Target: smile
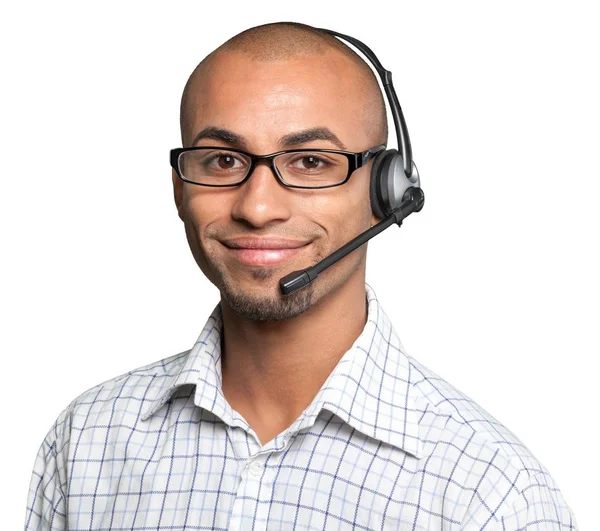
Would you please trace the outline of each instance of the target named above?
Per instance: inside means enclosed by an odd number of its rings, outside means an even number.
[[[284,262],[299,253],[307,245],[295,248],[273,249],[230,248],[225,247],[237,260],[246,265],[253,266],[260,266],[275,265]]]

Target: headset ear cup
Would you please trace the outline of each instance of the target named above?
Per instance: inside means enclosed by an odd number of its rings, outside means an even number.
[[[390,165],[398,151],[394,149],[390,149],[376,155],[371,169],[370,192],[370,200],[373,213],[380,219],[387,217],[391,211],[388,190],[388,181],[390,177]]]

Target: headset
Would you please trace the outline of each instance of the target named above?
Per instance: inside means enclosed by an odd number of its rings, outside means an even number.
[[[292,272],[279,280],[281,295],[288,295],[308,285],[323,271],[385,229],[395,223],[399,226],[407,216],[422,209],[424,202],[424,197],[417,168],[412,158],[412,151],[407,126],[392,81],[392,73],[385,69],[369,47],[357,39],[328,29],[316,28],[351,44],[367,57],[379,75],[386,94],[393,118],[399,150],[391,149],[375,154],[370,177],[370,200],[372,211],[381,221],[346,244],[313,266],[303,270]]]

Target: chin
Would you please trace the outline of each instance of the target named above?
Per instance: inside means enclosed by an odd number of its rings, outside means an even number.
[[[254,284],[250,287],[244,281],[236,281],[232,284],[225,280],[220,289],[222,300],[237,314],[243,318],[254,321],[280,321],[289,319],[299,316],[312,306],[314,295],[314,288],[313,283],[304,288],[285,297],[281,294],[279,288],[279,274],[275,275],[272,271],[269,277],[273,277],[272,286],[263,279],[260,285]]]

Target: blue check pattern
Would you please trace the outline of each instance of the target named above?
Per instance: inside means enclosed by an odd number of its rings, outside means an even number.
[[[548,471],[509,430],[463,394],[407,354],[371,288],[367,283],[368,320],[360,336],[340,360],[312,402],[292,425],[263,446],[246,420],[229,405],[221,390],[220,342],[222,322],[220,305],[216,306],[192,349],[127,373],[91,388],[72,401],[53,424],[39,450],[30,484],[25,530],[351,530],[577,530],[575,518]]]

